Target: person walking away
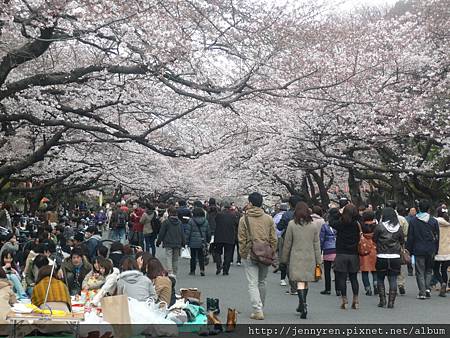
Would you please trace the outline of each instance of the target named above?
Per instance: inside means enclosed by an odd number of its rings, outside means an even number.
[[[139,221],[144,213],[144,209],[139,206],[139,204],[135,204],[133,210],[133,211],[130,216],[131,226],[130,232],[129,235],[129,241],[131,245],[136,245],[142,247],[144,247],[144,245],[143,224]]]
[[[322,225],[320,232],[320,242],[321,250],[323,254],[324,273],[325,283],[325,290],[319,292],[323,295],[331,295],[331,269],[335,259],[336,255],[336,231],[327,223]],[[335,287],[336,295],[339,295],[336,282]]]
[[[185,234],[186,242],[189,247],[191,252],[190,267],[190,271],[189,275],[195,275],[196,266],[198,260],[200,268],[200,275],[205,277],[205,265],[204,246],[207,246],[210,240],[210,234],[208,222],[206,219],[204,209],[197,207],[193,209],[193,217],[189,221],[187,225]]]
[[[277,235],[277,258],[281,256],[281,249],[283,231],[278,231],[277,227],[282,217],[289,207],[287,203],[281,203],[279,206],[278,211],[273,217],[276,235]],[[286,286],[287,284],[285,280],[281,278],[280,283],[281,286]],[[276,273],[280,271],[279,265],[279,263],[275,269],[274,269],[273,273]]]
[[[178,203],[179,206],[177,210],[177,215],[179,219],[183,226],[183,231],[186,231],[187,225],[189,221],[189,220],[192,216],[192,214],[189,208],[188,208],[185,200],[180,200]]]
[[[406,293],[406,272],[409,276],[413,276],[413,272],[412,263],[402,262],[402,265],[406,265],[407,269],[407,272],[401,269],[397,279],[398,289],[400,295],[405,295]],[[406,218],[401,213],[405,214],[405,209],[397,208],[397,207],[396,203],[392,203],[392,209],[393,207],[396,211],[400,226],[403,232],[405,239],[405,243],[408,235],[409,224]]]
[[[359,237],[360,239],[358,222],[359,216],[358,210],[354,204],[347,204],[342,210],[342,215],[339,209],[335,208],[330,209],[329,214],[329,222],[330,226],[337,230],[336,243],[336,247],[335,270],[337,287],[341,294],[342,300],[341,309],[346,309],[348,304],[347,295],[347,288],[346,281],[348,276],[350,280],[353,294],[352,309],[359,309],[359,300],[358,296],[359,290],[357,275],[360,266],[358,249]]]
[[[216,224],[214,240],[216,259],[216,275],[220,274],[223,269],[223,275],[228,275],[233,256],[234,246],[236,234],[236,230],[238,226],[239,220],[231,209],[231,204],[226,200],[223,204],[224,209],[217,214],[215,220]],[[223,256],[223,263],[222,260],[222,254]]]
[[[277,230],[282,232],[281,238],[281,244],[279,250],[283,251],[282,247],[284,240],[284,235],[287,228],[288,224],[294,217],[294,213],[296,204],[301,201],[300,197],[296,195],[292,195],[289,199],[289,203],[290,209],[284,213],[279,222],[277,226]],[[297,295],[297,287],[296,283],[289,281],[290,290],[286,290],[286,294]],[[281,276],[280,285],[282,286],[286,284],[281,281],[286,280],[288,270],[288,266],[285,270],[281,269]]]
[[[123,245],[125,242],[126,232],[126,228],[128,224],[129,219],[129,215],[128,214],[124,209],[125,208],[118,208],[113,212],[111,220],[111,237],[113,241],[120,241]]]
[[[88,259],[92,262],[95,257],[97,254],[97,248],[101,243],[101,237],[98,233],[98,230],[96,226],[89,226],[85,232],[85,242],[82,244],[86,247],[88,255]]]
[[[447,208],[442,206],[437,209],[437,216],[436,220],[438,221],[440,234],[439,239],[439,248],[438,253],[435,257],[435,270],[434,272],[437,277],[440,284],[440,289],[439,296],[446,297],[446,293],[448,281],[448,269],[450,266],[450,226],[448,210]]]
[[[10,204],[7,203],[3,203],[0,210],[0,227],[4,228],[10,231],[12,230],[12,223],[10,214],[11,208]]]
[[[418,299],[424,299],[431,298],[431,281],[434,257],[439,250],[439,226],[438,221],[429,214],[431,204],[426,200],[421,200],[419,203],[419,213],[413,218],[409,224],[408,236],[406,246],[410,253],[415,256],[415,261],[416,279],[419,290]]]
[[[162,223],[160,231],[158,237],[156,244],[158,248],[162,243],[165,250],[167,262],[167,270],[169,275],[176,276],[178,269],[178,261],[180,254],[181,247],[185,246],[185,238],[181,222],[178,217],[177,210],[173,207],[168,208],[168,219]]]
[[[377,283],[376,269],[377,253],[376,246],[373,240],[374,231],[377,223],[374,212],[368,211],[364,211],[362,215],[362,222],[361,226],[363,234],[365,238],[373,243],[372,249],[368,255],[360,256],[360,269],[363,283],[365,290],[367,296],[372,296],[372,290],[369,277],[369,272],[372,276],[374,294],[377,295],[378,294]]]
[[[382,210],[381,220],[379,225],[375,229],[373,237],[377,248],[377,258],[376,265],[378,284],[379,297],[380,301],[378,305],[380,307],[386,307],[386,294],[384,281],[387,275],[389,286],[389,294],[387,307],[393,309],[397,293],[397,278],[401,269],[401,259],[400,253],[405,242],[405,238],[397,216],[396,212],[393,208],[387,207]]]
[[[299,301],[297,312],[301,312],[301,318],[306,320],[308,309],[307,303],[308,283],[316,281],[315,270],[317,266],[321,264],[321,258],[319,234],[321,227],[323,223],[323,219],[312,220],[311,212],[307,204],[303,202],[299,202],[296,206],[294,215],[294,219],[289,222],[284,239],[283,251],[280,261],[282,265],[289,265],[289,275],[291,280],[297,282],[297,290]]]
[[[265,214],[262,208],[263,198],[260,193],[254,192],[249,195],[247,208],[246,212],[239,222],[239,230],[238,234],[240,255],[245,267],[246,276],[248,281],[248,288],[253,311],[249,318],[256,320],[264,320],[264,306],[266,294],[266,280],[268,272],[268,266],[252,260],[251,253],[253,241],[262,241],[270,244],[271,248],[275,251],[277,242],[273,220],[270,216]]]
[[[156,217],[158,217],[152,205],[148,205],[139,222],[143,225],[143,233],[145,245],[145,251],[150,253],[150,249],[153,257],[155,257],[156,252],[156,248],[155,243],[157,236],[157,232],[153,230],[153,225]]]

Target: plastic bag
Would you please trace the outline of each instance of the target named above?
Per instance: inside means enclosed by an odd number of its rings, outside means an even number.
[[[133,331],[134,335],[144,334],[155,336],[174,336],[178,335],[178,329],[175,322],[166,318],[168,310],[167,309],[167,304],[156,303],[152,301],[146,302],[141,302],[133,298],[129,298],[129,305],[131,322],[133,325]]]
[[[191,255],[190,248],[186,246],[182,248],[181,249],[181,257],[187,259],[191,259]]]

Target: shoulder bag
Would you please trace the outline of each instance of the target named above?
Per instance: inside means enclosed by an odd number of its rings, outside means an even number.
[[[252,261],[268,266],[272,265],[274,263],[275,251],[267,241],[258,240],[253,238],[247,214],[244,217],[248,232],[249,238],[251,242],[251,248],[250,257]]]
[[[372,240],[365,237],[364,236],[361,225],[359,222],[357,222],[360,233],[360,237],[358,245],[358,252],[360,256],[366,256],[370,254],[374,248],[374,243]]]

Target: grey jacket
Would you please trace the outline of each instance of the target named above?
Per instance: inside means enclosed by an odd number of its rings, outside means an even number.
[[[142,272],[135,270],[131,270],[120,273],[119,278],[117,282],[117,294],[124,294],[139,301],[146,301],[150,299],[156,300],[156,294],[154,286],[151,280],[147,277],[142,274]]]
[[[209,243],[211,238],[210,233],[208,222],[205,217],[195,217],[190,219],[187,225],[186,230],[186,241],[187,245],[191,248],[202,248],[202,242]]]
[[[185,244],[185,238],[182,227],[181,223],[177,217],[170,217],[162,223],[157,242],[158,246],[162,242],[164,248],[182,248]]]

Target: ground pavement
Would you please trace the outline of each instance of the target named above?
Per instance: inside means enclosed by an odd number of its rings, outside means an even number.
[[[381,324],[385,323],[400,324],[437,324],[448,323],[450,308],[450,292],[446,298],[438,297],[435,290],[430,300],[416,300],[417,292],[415,277],[407,277],[406,296],[398,296],[394,309],[378,308],[378,296],[364,296],[362,281],[359,275],[360,289],[360,310],[339,310],[340,300],[334,294],[326,296],[319,293],[324,287],[324,282],[311,283],[308,295],[308,319],[303,321],[295,311],[298,304],[298,297],[293,295],[286,295],[285,291],[289,288],[280,286],[280,274],[274,274],[270,267],[267,283],[267,294],[265,310],[265,320],[257,323],[272,324],[282,323],[333,324]],[[220,318],[225,322],[227,307],[236,308],[239,312],[239,323],[256,323],[248,317],[252,309],[251,309],[247,287],[247,283],[243,266],[232,265],[229,276],[215,275],[215,264],[211,263],[206,267],[206,277],[200,277],[198,267],[196,276],[189,276],[189,260],[180,258],[180,264],[177,276],[177,293],[180,287],[196,287],[201,290],[203,301],[208,297],[219,298],[221,310]],[[159,247],[157,255],[165,265],[164,251]],[[348,282],[348,294],[351,295],[351,287]]]

